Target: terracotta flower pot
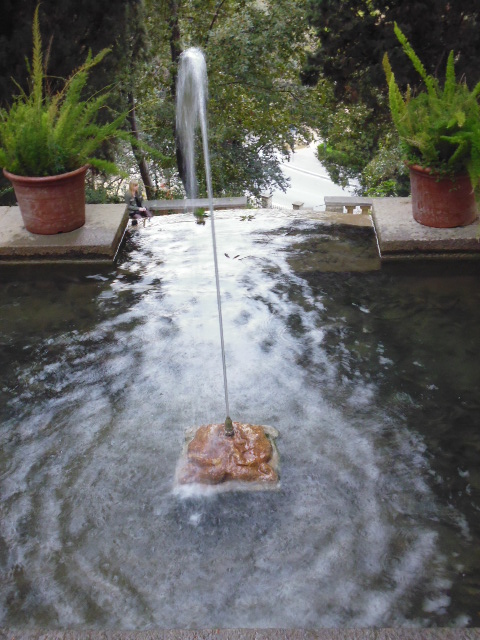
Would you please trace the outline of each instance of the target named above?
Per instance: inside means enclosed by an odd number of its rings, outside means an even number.
[[[73,231],[85,224],[85,175],[88,167],[85,166],[71,172],[55,176],[43,177],[29,177],[17,176],[4,170],[5,177],[12,182],[18,203],[26,229],[34,234],[49,235]]]
[[[470,179],[468,175],[459,176],[454,179],[445,177],[440,178],[429,169],[422,168],[418,165],[410,165],[410,172],[413,218],[422,225],[439,228],[448,228],[468,225],[476,219],[477,215],[475,196]]]

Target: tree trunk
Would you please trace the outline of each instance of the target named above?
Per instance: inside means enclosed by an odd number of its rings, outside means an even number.
[[[181,41],[181,36],[178,13],[181,0],[169,0],[170,18],[169,22],[170,32],[170,47],[172,66],[171,85],[170,89],[173,103],[176,104],[178,65],[179,58],[182,52]],[[186,179],[184,161],[176,130],[176,123],[174,120],[174,134],[176,146],[176,156],[177,166],[182,183],[186,187]]]
[[[143,152],[136,146],[132,145],[132,149],[139,168],[140,174],[145,187],[147,200],[153,200],[155,197],[155,189]],[[128,119],[131,131],[134,136],[138,141],[140,138],[136,119],[135,102],[133,94],[129,92],[128,97],[128,102],[130,107],[128,115]]]

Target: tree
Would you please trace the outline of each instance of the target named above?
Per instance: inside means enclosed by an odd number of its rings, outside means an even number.
[[[176,92],[176,74],[179,55],[189,46],[199,46],[204,50],[207,60],[209,80],[209,119],[212,178],[216,195],[249,192],[256,195],[275,185],[286,186],[280,167],[280,157],[288,153],[288,145],[293,145],[295,137],[306,138],[310,135],[309,127],[312,123],[316,90],[301,85],[298,75],[305,58],[305,0],[204,0],[167,0],[159,4],[152,0],[147,3],[147,27],[155,57],[139,88],[139,112],[145,130],[158,139],[162,139],[162,153],[177,154],[178,172],[182,175],[181,159],[175,146],[174,123],[174,104]]]
[[[355,102],[361,100],[367,103],[376,103],[375,93],[380,89],[384,92],[385,81],[382,65],[383,54],[387,52],[394,68],[399,68],[397,80],[402,87],[409,83],[414,86],[419,80],[405,60],[401,47],[393,33],[393,23],[397,23],[424,63],[428,72],[434,74],[444,69],[449,51],[453,49],[456,53],[456,67],[458,75],[464,75],[472,85],[480,80],[480,69],[477,62],[480,51],[480,6],[477,0],[465,0],[460,3],[454,3],[449,0],[427,0],[417,1],[391,0],[387,3],[383,0],[308,0],[308,19],[318,37],[318,47],[309,57],[303,73],[304,80],[313,82],[321,75],[335,83],[336,98]]]
[[[392,130],[386,98],[387,89],[382,64],[383,55],[386,51],[396,71],[397,82],[404,88],[409,83],[415,88],[418,78],[407,61],[393,32],[393,23],[397,22],[425,65],[429,73],[443,72],[449,51],[453,49],[456,54],[456,68],[459,75],[464,75],[472,86],[480,79],[480,69],[477,62],[480,54],[480,6],[477,0],[454,3],[447,0],[425,0],[406,3],[401,0],[317,0],[308,0],[308,19],[317,36],[317,46],[310,54],[303,70],[303,82],[314,86],[321,78],[331,84],[332,96],[327,106],[326,115],[320,126],[326,145],[322,159],[334,178],[341,182],[353,177],[359,180],[361,190],[365,191],[376,179],[371,170],[364,173],[363,168],[372,161],[381,148],[385,160],[385,149],[390,149],[396,159],[395,145],[392,141]],[[340,127],[335,119],[335,112],[342,112],[343,127],[351,129],[347,140],[339,131]],[[353,145],[355,135],[362,138],[362,142]],[[405,184],[404,178],[398,173],[393,172]],[[389,164],[392,169],[397,165],[395,160]]]
[[[122,0],[112,3],[107,0],[83,0],[79,2],[69,0],[59,3],[54,0],[43,0],[40,6],[40,27],[46,43],[50,41],[50,50],[48,62],[48,72],[53,84],[56,77],[65,78],[84,60],[91,49],[94,55],[107,46],[112,48],[112,52],[90,77],[89,88],[94,91],[112,84],[125,63],[125,52],[129,45],[133,31],[139,28],[143,2],[139,0]],[[0,24],[0,101],[2,105],[8,104],[15,89],[12,79],[24,89],[28,76],[25,60],[31,58],[32,42],[32,23],[34,11],[39,0],[5,0],[2,4],[2,20]]]
[[[280,164],[296,141],[311,137],[310,127],[316,122],[321,101],[317,89],[301,85],[299,78],[308,41],[305,22],[307,0],[123,0],[113,4],[105,0],[66,1],[60,5],[51,0],[42,0],[41,27],[46,42],[52,33],[52,45],[49,64],[52,85],[57,77],[64,77],[83,60],[89,47],[96,53],[106,46],[112,47],[112,52],[91,78],[90,91],[110,84],[112,89],[111,109],[128,111],[128,123],[133,134],[159,151],[158,161],[138,150],[117,149],[116,161],[130,170],[137,163],[149,197],[160,192],[163,182],[181,192],[182,162],[175,136],[175,101],[178,58],[183,50],[190,46],[200,46],[206,54],[209,76],[209,116],[212,174],[215,194],[259,193],[275,186],[286,187]],[[22,86],[26,76],[24,58],[30,56],[31,24],[23,18],[32,14],[37,0],[5,0],[0,29],[0,101],[9,101],[12,90],[11,75]],[[6,59],[13,64],[8,69]]]

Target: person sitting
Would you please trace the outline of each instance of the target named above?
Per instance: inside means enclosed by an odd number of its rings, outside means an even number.
[[[129,216],[132,220],[133,225],[137,224],[138,219],[147,218],[152,218],[152,213],[147,208],[143,206],[143,200],[139,192],[139,185],[137,180],[130,180],[129,187],[125,194],[125,200],[129,214]]]

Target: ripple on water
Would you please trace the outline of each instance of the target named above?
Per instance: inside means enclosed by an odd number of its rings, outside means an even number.
[[[0,560],[7,576],[0,593],[0,622],[6,626],[78,626],[91,628],[298,627],[428,625],[445,619],[452,607],[453,572],[450,544],[464,542],[471,533],[466,519],[461,533],[455,533],[462,518],[449,502],[440,502],[430,483],[429,451],[422,436],[406,421],[411,412],[422,411],[414,389],[398,385],[389,339],[369,301],[331,301],[324,281],[321,288],[293,273],[286,260],[291,236],[285,233],[285,221],[278,217],[244,223],[220,219],[216,235],[228,255],[254,256],[246,260],[224,258],[220,265],[226,299],[224,314],[228,369],[233,417],[259,424],[272,424],[280,431],[281,490],[177,499],[171,488],[185,428],[224,419],[215,293],[207,288],[211,265],[208,230],[197,226],[190,238],[187,224],[155,219],[121,260],[121,276],[79,282],[70,293],[87,285],[89,303],[73,318],[69,309],[62,320],[59,301],[55,318],[39,313],[40,338],[33,327],[25,338],[14,332],[16,348],[32,357],[19,359],[1,379],[7,394],[4,425],[0,435],[1,489]],[[28,307],[29,289],[11,304]],[[456,610],[456,624],[467,624],[468,614]],[[48,303],[60,295],[46,288],[42,292]],[[314,223],[297,228],[296,243],[303,229],[314,230]],[[454,472],[460,483],[473,479]]]

